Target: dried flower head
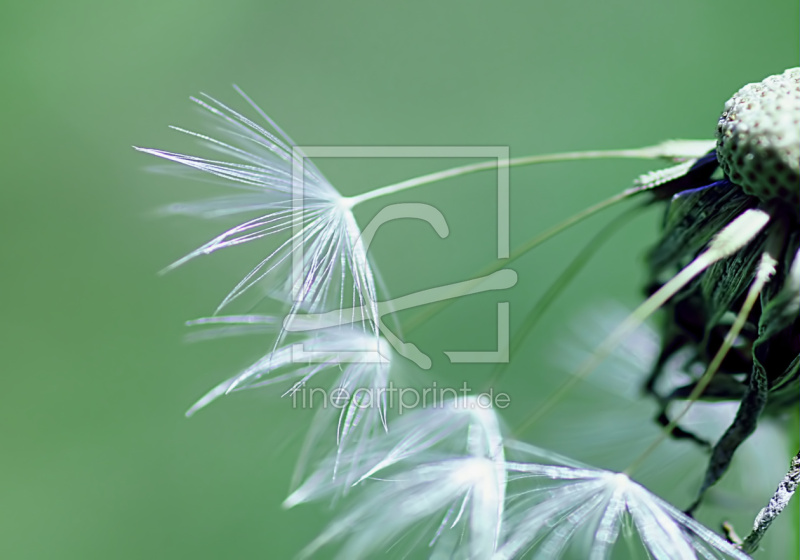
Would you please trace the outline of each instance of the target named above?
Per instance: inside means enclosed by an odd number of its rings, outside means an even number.
[[[778,411],[797,404],[800,345],[800,320],[797,313],[800,300],[800,223],[798,216],[800,133],[800,69],[796,68],[744,87],[727,102],[717,130],[717,148],[684,171],[671,174],[655,191],[669,196],[662,237],[650,254],[651,291],[673,295],[666,307],[669,318],[665,325],[663,354],[650,380],[650,387],[659,379],[662,365],[675,353],[688,347],[694,359],[706,365],[706,375],[661,397],[664,404],[693,395],[708,399],[730,399],[742,402],[733,424],[715,445],[700,496],[723,475],[737,447],[754,431],[760,413]],[[724,235],[730,238],[729,250],[718,248]]]
[[[800,204],[800,136],[800,68],[788,69],[782,74],[769,77],[759,83],[748,84],[739,90],[726,104],[717,129],[717,152],[719,163],[726,176],[738,185],[747,193],[764,200],[778,199],[795,208]]]

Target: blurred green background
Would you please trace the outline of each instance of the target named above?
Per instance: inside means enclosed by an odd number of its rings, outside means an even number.
[[[302,145],[509,145],[512,156],[568,150],[645,146],[669,138],[711,138],[723,102],[741,86],[798,64],[798,4],[791,0],[771,2],[757,9],[743,0],[720,2],[393,2],[90,2],[5,2],[1,26],[3,163],[0,276],[4,297],[0,338],[4,389],[0,395],[0,558],[291,558],[330,518],[325,506],[280,510],[309,416],[293,411],[275,392],[248,392],[225,399],[188,421],[182,413],[206,390],[259,355],[266,345],[256,339],[185,345],[185,320],[208,315],[260,253],[257,246],[204,258],[162,278],[157,271],[221,230],[222,224],[157,216],[160,206],[224,191],[146,170],[154,159],[134,152],[132,144],[172,149],[181,139],[165,126],[198,124],[187,97],[202,91],[236,104],[236,82]],[[394,199],[432,203],[446,214],[452,234],[442,241],[417,224],[397,224],[376,239],[373,256],[393,295],[468,278],[494,259],[491,176],[475,176],[421,189]],[[614,299],[632,307],[640,298],[642,255],[656,234],[657,211],[637,219],[601,251],[539,326],[507,376],[505,387],[513,399],[505,420],[517,425],[560,375],[550,359],[554,339],[583,308],[599,300]],[[565,216],[624,188],[649,163],[608,161],[553,165],[512,171],[512,247]],[[463,301],[412,334],[413,341],[433,355],[435,376],[481,383],[490,367],[449,365],[440,351],[490,345],[497,293]],[[564,235],[514,266],[521,279],[510,295],[513,326],[609,213]],[[318,161],[333,184],[350,195],[452,164],[428,160]],[[673,470],[656,489],[682,508],[701,477],[701,460],[691,473]],[[796,518],[784,520],[763,558],[796,558]],[[528,435],[568,446],[567,427],[558,414]],[[723,513],[746,527],[768,494]],[[771,492],[786,465],[778,463],[770,473],[743,473]],[[562,417],[593,422],[594,412],[579,402]],[[688,480],[682,494],[667,496],[673,480]],[[722,515],[709,510],[700,518],[715,527]],[[587,442],[579,440],[567,451],[580,458]],[[380,206],[365,206],[358,217],[366,219]],[[788,462],[790,446],[777,453]]]

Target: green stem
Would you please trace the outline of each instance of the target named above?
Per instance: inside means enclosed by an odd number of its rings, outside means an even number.
[[[623,159],[681,159],[695,157],[701,154],[695,145],[705,147],[705,141],[684,141],[681,148],[687,153],[681,153],[674,142],[667,142],[653,146],[635,149],[585,151],[519,157],[506,160],[493,160],[480,162],[457,167],[421,176],[383,187],[345,199],[351,208],[363,202],[440,181],[473,173],[497,168],[501,163],[511,167],[518,167],[537,164],[569,161],[618,158]],[[689,149],[684,148],[689,145]]]
[[[595,204],[567,218],[519,246],[512,251],[509,258],[501,260],[483,270],[478,276],[486,276],[507,267],[521,257],[548,240],[591,216],[600,212],[605,209],[645,191],[647,187],[634,187]],[[433,305],[408,321],[405,325],[406,332],[410,332],[430,320],[439,313],[455,302],[458,298],[452,298]]]
[[[517,354],[526,338],[550,306],[577,275],[609,237],[625,224],[635,215],[642,210],[642,206],[635,206],[602,228],[598,233],[594,235],[581,251],[575,256],[566,268],[550,286],[529,312],[511,342],[509,350],[509,361],[505,363],[498,363],[494,369],[486,390],[494,388]]]

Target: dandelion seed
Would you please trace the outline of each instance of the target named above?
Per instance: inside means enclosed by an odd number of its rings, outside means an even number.
[[[749,557],[714,533],[656,496],[623,474],[570,464],[554,465],[541,462],[511,462],[507,463],[509,481],[507,515],[502,543],[494,559],[531,558],[550,560],[571,557],[601,560],[609,558],[620,545],[620,540],[627,541],[635,557],[652,558],[659,560],[710,559],[745,559]],[[516,448],[540,461],[552,459],[551,454],[529,446],[517,444]]]
[[[641,552],[638,557],[663,560],[688,559],[745,559],[749,557],[725,540],[654,495],[623,474],[588,467],[556,453],[502,437],[494,411],[461,408],[455,400],[445,409],[419,410],[397,422],[391,433],[373,446],[375,466],[362,476],[341,515],[303,551],[305,557],[334,542],[343,542],[337,558],[371,558],[378,554],[405,557],[414,552],[434,558],[494,559],[529,558],[546,559],[575,558],[606,559],[625,542]],[[286,506],[334,494],[333,484],[325,487],[316,482],[289,497]],[[463,403],[477,403],[472,398]]]
[[[419,461],[421,457],[434,457],[460,455],[495,457],[502,452],[502,437],[496,413],[472,396],[435,403],[429,408],[417,409],[408,415],[398,418],[393,422],[391,432],[372,442],[372,447],[358,463],[365,468],[347,478],[357,484],[390,467],[409,460]],[[300,488],[287,499],[284,505],[290,507],[305,502],[331,496],[342,482],[336,481],[332,484],[328,482],[330,469],[329,465],[324,465]]]
[[[402,557],[416,546],[424,550],[427,546],[431,557],[456,558],[490,558],[494,550],[496,529],[499,522],[496,511],[501,508],[502,497],[496,494],[496,469],[491,461],[485,458],[461,457],[420,465],[372,483],[359,498],[358,502],[331,525],[302,552],[303,558],[313,554],[323,546],[338,540],[346,540],[337,558],[371,558],[378,554],[385,556],[397,550],[397,555]]]
[[[345,541],[339,556],[346,558],[364,558],[391,548],[401,555],[416,546],[428,549],[432,557],[489,558],[497,546],[503,514],[505,485],[505,474],[502,438],[494,411],[487,408],[473,397],[451,400],[437,408],[417,410],[395,422],[390,433],[378,440],[373,440],[371,449],[372,467],[361,474],[357,483],[358,490],[348,510],[305,549],[304,554],[309,555],[334,541]],[[325,474],[328,467],[324,466],[286,500],[285,507],[292,507],[302,502],[336,495],[338,488]]]
[[[314,313],[349,307],[362,309],[373,333],[378,331],[375,279],[360,238],[360,231],[351,210],[351,203],[334,188],[276,124],[241,91],[236,89],[263,121],[261,125],[209,96],[192,99],[215,120],[218,137],[174,127],[178,131],[199,139],[223,159],[213,159],[146,148],[137,150],[219,177],[229,185],[251,192],[242,196],[220,198],[196,204],[179,206],[175,211],[207,217],[258,211],[261,215],[226,231],[174,263],[168,270],[181,265],[195,257],[258,239],[283,236],[279,246],[263,259],[241,280],[221,303],[218,311],[258,284],[271,278],[270,291],[283,300],[292,299],[291,315],[301,311]],[[294,177],[295,170],[301,168],[303,177]]]
[[[392,349],[384,340],[354,327],[340,327],[318,331],[308,330],[301,339],[275,348],[243,371],[214,387],[188,410],[186,415],[191,416],[220,397],[236,391],[288,383],[289,387],[282,395],[292,400],[293,408],[316,408],[317,412],[304,446],[303,456],[299,459],[294,486],[303,477],[312,455],[332,446],[325,444],[333,438],[334,427],[336,444],[329,476],[335,479],[340,468],[345,465],[345,485],[354,482],[346,476],[354,476],[370,440],[387,429],[387,396],[390,384]],[[192,325],[216,326],[203,334],[203,338],[253,332],[274,332],[281,323],[272,317],[251,315],[208,318],[194,321]],[[324,374],[337,376],[328,391],[308,391],[308,384]]]

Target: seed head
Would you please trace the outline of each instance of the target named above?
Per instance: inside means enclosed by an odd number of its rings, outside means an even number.
[[[717,156],[720,164],[727,177],[750,194],[764,201],[778,199],[796,207],[800,201],[800,68],[792,68],[779,75],[770,76],[761,82],[745,85],[726,103],[717,128]]]

